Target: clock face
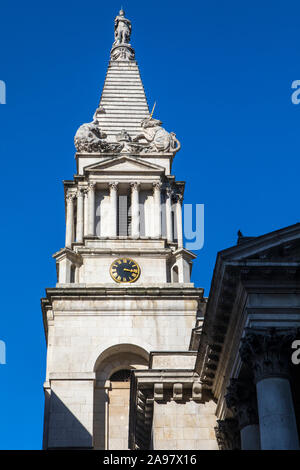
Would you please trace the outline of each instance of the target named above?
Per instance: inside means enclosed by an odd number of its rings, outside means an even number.
[[[140,268],[138,264],[133,260],[129,258],[121,258],[115,260],[112,264],[110,268],[110,274],[114,281],[121,283],[125,282],[130,283],[135,282],[139,278],[140,274]]]

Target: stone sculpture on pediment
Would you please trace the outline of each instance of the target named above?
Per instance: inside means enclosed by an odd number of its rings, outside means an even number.
[[[77,131],[74,140],[75,146],[78,152],[97,152],[101,151],[101,148],[103,144],[103,140],[108,136],[103,132],[101,130],[98,122],[95,118],[92,122],[82,124]]]
[[[180,143],[176,137],[176,134],[172,132],[170,133],[165,130],[162,126],[162,121],[155,119],[150,116],[150,117],[142,120],[141,123],[142,132],[133,139],[134,142],[137,142],[141,140],[146,140],[148,144],[143,149],[144,153],[158,152],[167,153],[174,153],[178,152],[181,146]]]
[[[78,152],[97,153],[106,153],[119,152],[123,149],[123,144],[115,143],[110,143],[106,141],[107,134],[103,132],[100,128],[98,120],[94,119],[92,122],[86,123],[80,126],[75,135],[74,142],[76,148]]]

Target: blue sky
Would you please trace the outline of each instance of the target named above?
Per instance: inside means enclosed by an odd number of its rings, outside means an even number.
[[[157,100],[156,117],[162,120],[168,131],[175,131],[183,146],[174,161],[173,172],[179,180],[186,180],[185,203],[205,203],[205,243],[194,266],[193,279],[197,286],[203,286],[207,296],[217,251],[236,244],[238,228],[246,235],[259,235],[299,222],[299,135],[300,107],[291,103],[291,82],[300,78],[300,5],[298,1],[255,0],[251,2],[212,0],[208,2],[201,1],[153,0],[149,3],[130,0],[122,3],[133,24],[132,40],[150,106]],[[42,444],[43,392],[46,353],[40,303],[45,287],[55,286],[55,264],[50,256],[64,245],[64,208],[62,179],[71,179],[75,171],[73,137],[80,124],[90,121],[100,97],[113,38],[113,21],[121,2],[53,0],[49,3],[28,0],[2,3],[0,30],[0,78],[7,84],[7,105],[0,105],[0,123],[2,251],[0,337],[7,344],[7,365],[0,365],[0,449],[40,449]]]

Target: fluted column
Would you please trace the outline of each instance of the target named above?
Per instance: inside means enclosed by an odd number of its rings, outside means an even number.
[[[76,235],[76,240],[77,242],[81,242],[83,241],[84,221],[84,197],[83,188],[78,188],[77,195],[77,214]]]
[[[84,192],[84,236],[87,236],[89,227],[88,225],[89,215],[89,203],[88,188],[86,188]]]
[[[260,433],[261,450],[288,450],[299,449],[299,442],[293,402],[289,379],[291,359],[291,345],[293,341],[297,336],[297,330],[292,330],[283,332],[274,328],[263,330],[249,328],[247,334],[242,340],[242,344],[240,350],[240,355],[243,362],[252,368],[256,385]]]
[[[90,183],[89,186],[89,224],[88,235],[90,236],[94,236],[95,234],[95,188],[96,184],[94,183]]]
[[[182,205],[183,197],[181,194],[177,194],[176,197],[176,218],[177,224],[176,222],[177,230],[177,238],[178,248],[182,248],[183,246],[183,239],[182,220]]]
[[[111,212],[110,223],[110,235],[114,237],[117,236],[117,197],[118,183],[114,182],[109,184],[110,192],[110,208]]]
[[[154,202],[153,209],[154,207],[153,220],[154,224],[153,231],[153,236],[159,238],[161,238],[161,184],[160,182],[157,182],[153,183],[153,194]]]
[[[172,220],[172,190],[169,186],[166,190],[166,228],[167,240],[169,243],[173,241]]]
[[[74,239],[74,204],[75,194],[68,194],[66,198],[67,199],[66,228],[66,234],[65,243],[66,247],[70,248],[72,247],[72,243]]]
[[[131,184],[131,217],[132,215],[131,222],[131,236],[135,238],[139,238],[140,234],[140,223],[139,202],[139,192],[140,184],[136,182],[132,183]]]
[[[241,450],[260,450],[260,442],[257,407],[256,392],[254,384],[252,382],[239,379],[231,379],[230,384],[227,388],[227,393],[225,397],[227,407],[233,411],[238,421],[241,437]]]

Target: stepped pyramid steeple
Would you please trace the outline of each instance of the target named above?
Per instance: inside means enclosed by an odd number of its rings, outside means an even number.
[[[111,52],[111,56],[101,97],[98,110],[96,114],[100,127],[107,135],[109,140],[114,141],[116,135],[120,133],[123,129],[129,133],[133,138],[140,132],[140,124],[142,120],[149,117],[149,112],[148,105],[144,89],[134,51],[129,43],[131,28],[131,22],[124,17],[124,13],[122,10],[115,20],[115,40]]]
[[[161,127],[162,122],[151,117],[138,65],[135,59],[135,52],[130,43],[131,29],[131,22],[125,16],[125,11],[121,10],[115,20],[115,39],[110,54],[110,60],[100,101],[93,118],[93,122],[84,124],[79,128],[75,137],[75,145],[79,153],[144,153],[161,152],[173,154],[179,150],[180,145],[174,133],[169,133]]]

